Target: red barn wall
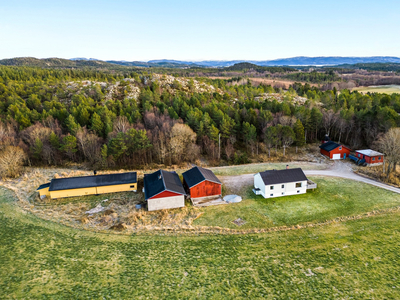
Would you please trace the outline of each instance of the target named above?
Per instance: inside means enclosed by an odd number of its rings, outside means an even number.
[[[346,153],[346,159],[349,156],[350,152],[351,151],[347,148],[343,146],[342,145],[342,150],[338,150],[341,148],[339,147],[337,148],[332,150],[328,153],[330,153],[330,158],[333,158],[333,154],[340,154],[341,158],[343,158],[343,154]]]
[[[342,145],[342,150],[338,150],[340,149],[340,147],[336,147],[338,148],[332,150],[329,152],[325,150],[321,149],[320,150],[321,154],[325,155],[331,159],[333,158],[333,154],[341,154],[341,158],[343,158],[344,153],[346,153],[346,159],[349,156],[350,152],[351,151],[347,148],[343,146]]]
[[[326,155],[324,156],[330,157],[330,155],[328,151],[321,149],[320,150],[321,154]]]
[[[222,194],[221,189],[221,184],[216,183],[208,181],[203,181],[197,185],[190,188],[190,194],[191,198],[207,197],[208,196],[220,195]]]
[[[361,158],[359,159],[365,158],[366,163],[368,164],[383,163],[384,157],[383,159],[383,155],[379,156],[373,156],[371,157],[357,152],[356,155],[357,158]],[[375,159],[373,162],[372,157],[376,157],[375,158]],[[380,160],[379,158],[380,156]],[[359,155],[361,156],[358,156]]]
[[[164,191],[148,199],[153,199],[166,197],[170,197],[177,196],[181,195],[181,194],[168,191]]]

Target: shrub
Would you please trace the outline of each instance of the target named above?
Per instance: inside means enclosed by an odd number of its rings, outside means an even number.
[[[23,169],[23,164],[26,159],[26,155],[24,151],[20,147],[12,146],[6,146],[0,153],[0,177],[7,177],[14,178],[20,175]]]

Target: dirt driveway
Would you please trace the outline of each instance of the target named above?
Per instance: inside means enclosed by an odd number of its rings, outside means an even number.
[[[400,194],[400,189],[365,177],[359,175],[353,172],[350,164],[340,161],[335,161],[335,162],[332,168],[324,170],[304,170],[304,173],[308,176],[328,176],[344,178],[354,180],[376,186],[396,193]],[[249,186],[253,186],[253,178],[254,174],[242,174],[244,175],[226,176],[219,176],[220,179],[230,193],[239,193],[244,187]]]

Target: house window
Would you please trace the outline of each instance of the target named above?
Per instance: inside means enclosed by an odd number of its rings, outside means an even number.
[[[283,193],[282,191],[282,195],[285,195],[284,191]]]
[[[341,147],[340,145],[339,150],[342,150],[342,146]]]
[[[273,197],[273,194],[270,194],[271,197]]]
[[[360,157],[360,154],[358,154],[358,157]]]
[[[281,188],[284,188],[284,185],[282,185]]]
[[[301,188],[302,187],[302,183],[300,182],[298,183],[296,183],[296,188]]]
[[[135,185],[131,185],[130,188],[135,188]]]
[[[378,160],[381,160],[381,157],[379,155]]]
[[[299,189],[298,191],[297,189],[297,193],[300,193]]]
[[[274,186],[270,186],[270,190],[273,190],[274,188]]]
[[[375,161],[375,157],[373,157],[372,160]]]

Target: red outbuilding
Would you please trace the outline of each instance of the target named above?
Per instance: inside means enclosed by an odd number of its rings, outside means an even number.
[[[336,143],[332,141],[329,141],[319,146],[321,154],[322,154],[328,157],[333,160],[342,159],[344,159],[349,156],[351,149],[345,146]]]
[[[366,164],[369,165],[373,165],[382,164],[384,160],[384,154],[381,153],[370,149],[365,149],[367,150],[356,150],[356,157],[361,160],[364,159]]]
[[[151,174],[145,174],[144,179],[144,187],[145,199],[147,202],[147,206],[149,211],[185,207],[185,197],[186,193],[178,175],[176,172],[170,172],[163,170],[159,170]]]
[[[191,169],[183,173],[183,184],[185,188],[190,194],[191,199],[196,198],[215,196],[220,196],[222,193],[222,185],[220,181],[211,170],[196,166]]]

